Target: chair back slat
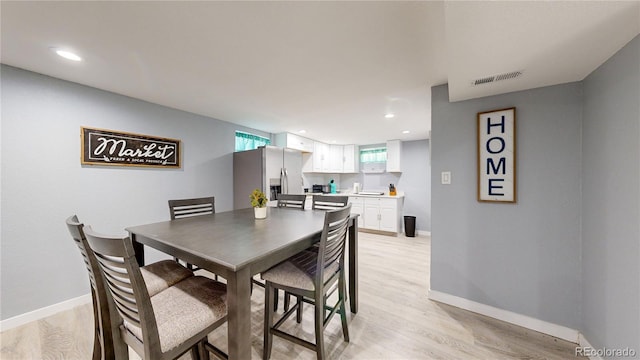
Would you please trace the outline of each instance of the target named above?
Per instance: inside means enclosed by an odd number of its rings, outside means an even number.
[[[85,234],[89,245],[94,252],[110,293],[113,299],[118,313],[127,324],[141,328],[144,339],[151,339],[155,343],[159,343],[158,331],[149,294],[136,259],[132,242],[129,237],[114,237],[102,235],[95,232],[90,227],[85,227]]]
[[[344,253],[351,208],[350,203],[344,207],[337,210],[331,210],[326,212],[324,225],[319,246],[317,260],[317,267],[315,283],[317,291],[322,285],[325,270],[331,267],[338,261],[339,269],[344,269]]]
[[[277,194],[277,206],[285,208],[294,208],[304,210],[306,201],[306,195],[282,194]]]
[[[98,261],[102,268],[110,290],[117,307],[118,311],[123,318],[133,319],[136,323],[140,323],[140,316],[138,312],[138,307],[129,277],[126,272],[124,260],[118,262],[111,257],[107,258],[100,254],[95,254]],[[124,274],[121,269],[125,270]]]
[[[348,215],[347,218],[341,220],[337,223],[331,224],[327,234],[327,239],[324,256],[325,256],[325,268],[329,266],[334,262],[338,260],[343,253],[344,252],[346,235],[348,227]]]
[[[205,198],[181,199],[168,201],[170,212],[171,220],[202,215],[207,215],[215,213],[215,197],[203,197]]]
[[[313,197],[312,210],[333,210],[338,209],[344,207],[348,204],[348,196],[341,196],[319,195],[314,195]]]

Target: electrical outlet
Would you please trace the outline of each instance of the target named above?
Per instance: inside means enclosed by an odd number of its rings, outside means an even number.
[[[441,184],[446,185],[450,185],[451,183],[451,172],[447,171],[441,173]]]

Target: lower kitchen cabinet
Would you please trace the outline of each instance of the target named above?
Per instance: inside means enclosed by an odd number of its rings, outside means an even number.
[[[364,199],[360,197],[354,197],[350,196],[349,199],[349,203],[351,203],[351,214],[355,214],[359,215],[357,219],[358,221],[358,226],[359,228],[363,228],[364,224]]]
[[[402,230],[401,217],[404,197],[391,198],[387,197],[366,197],[350,196],[349,200],[352,205],[351,213],[360,215],[358,219],[359,228],[367,230],[373,230],[396,233],[396,234]]]

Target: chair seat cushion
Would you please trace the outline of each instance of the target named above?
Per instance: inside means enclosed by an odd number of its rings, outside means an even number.
[[[187,278],[193,276],[193,272],[173,260],[163,260],[140,268],[146,287],[151,297]]]
[[[156,319],[161,348],[161,352],[166,352],[176,347],[208,327],[213,323],[227,316],[226,291],[226,285],[202,276],[192,276],[157,294],[150,299]],[[143,339],[141,329],[125,321],[124,326],[139,339]]]
[[[279,285],[311,291],[315,291],[314,279],[316,274],[317,261],[318,251],[306,250],[297,254],[285,261],[269,269],[261,274],[261,278],[266,281]],[[339,263],[335,262],[324,271],[323,278],[324,282],[328,281],[332,275],[336,273],[339,269]]]

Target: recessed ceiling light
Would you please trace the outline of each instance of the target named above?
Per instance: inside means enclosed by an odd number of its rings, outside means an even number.
[[[79,62],[80,61],[82,61],[82,58],[76,54],[72,52],[64,50],[58,49],[54,49],[57,55],[58,55],[66,59]]]
[[[385,118],[390,119],[395,117],[395,115],[391,113],[387,113],[386,115],[385,113]]]
[[[298,132],[302,134],[306,133],[306,130],[299,130]]]
[[[405,130],[401,132],[404,134],[408,134],[411,132],[409,130]]]

